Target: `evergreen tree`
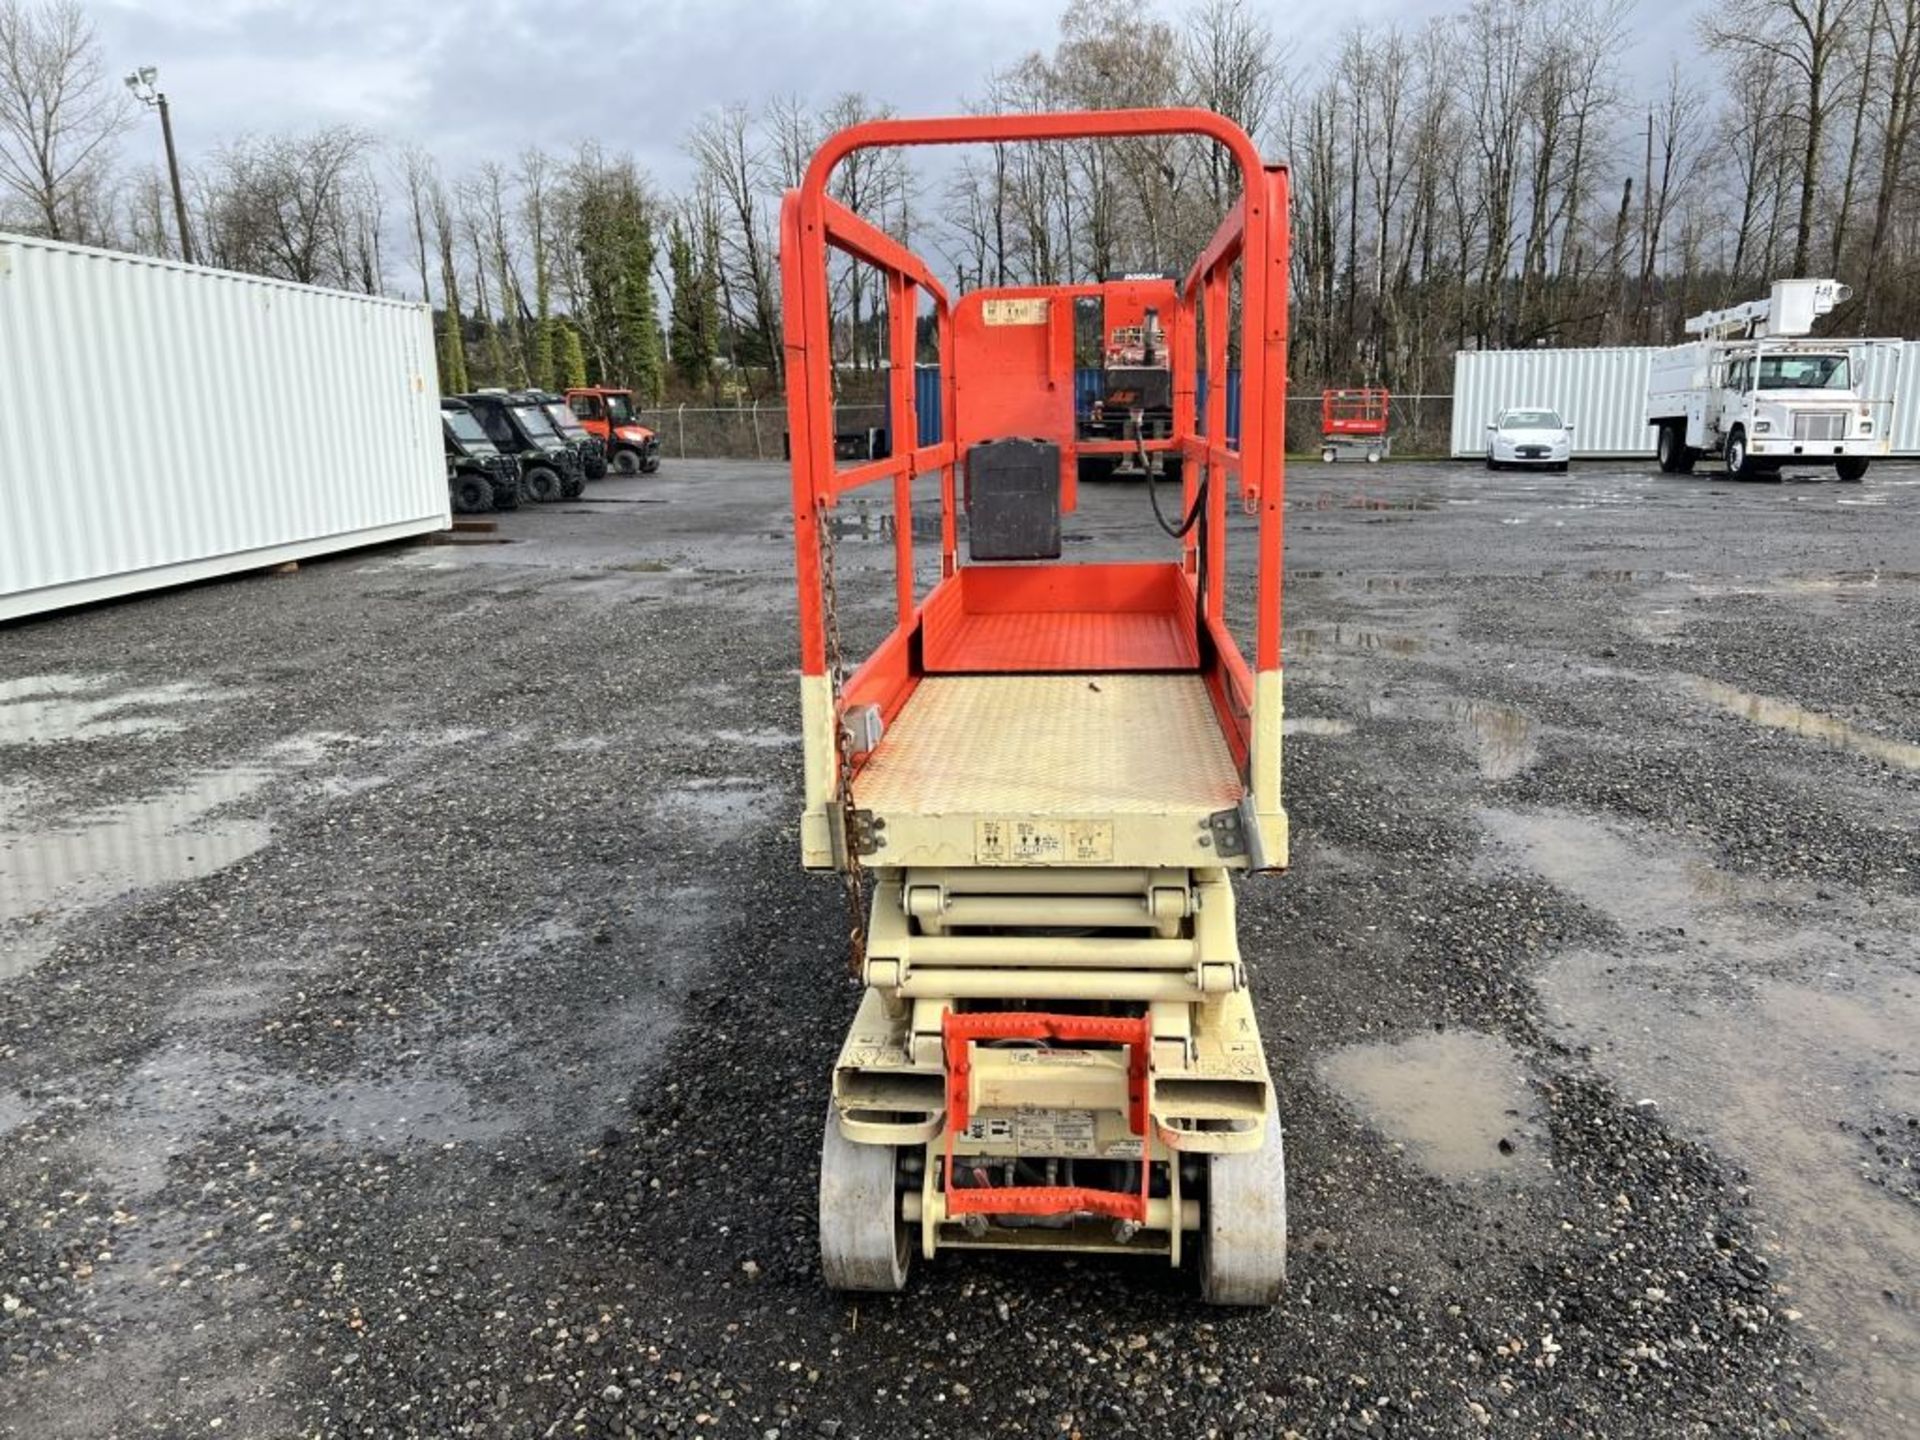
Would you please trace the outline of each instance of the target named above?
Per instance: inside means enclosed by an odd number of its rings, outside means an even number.
[[[669,245],[669,263],[673,291],[670,302],[669,352],[673,369],[684,385],[701,390],[710,384],[717,348],[719,324],[717,288],[712,277],[701,263],[682,224],[677,219],[672,223]]]
[[[663,390],[664,366],[662,332],[652,277],[655,248],[650,220],[637,192],[625,198],[618,224],[620,243],[616,303],[616,314],[626,382],[634,388],[643,402],[658,402]]]
[[[543,255],[536,253],[536,314],[533,327],[533,345],[532,382],[536,387],[556,388],[558,357],[556,353],[555,323],[550,312],[550,288]]]
[[[588,371],[585,349],[581,333],[573,324],[557,321],[561,326],[561,384],[558,388],[577,388],[586,386],[588,382]]]

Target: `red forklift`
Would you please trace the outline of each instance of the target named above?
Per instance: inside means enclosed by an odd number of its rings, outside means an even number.
[[[659,443],[656,432],[638,422],[639,409],[636,398],[630,390],[605,387],[568,388],[565,396],[568,407],[588,433],[600,439],[607,447],[609,468],[617,475],[655,474],[660,466]]]
[[[1282,1129],[1250,983],[1276,956],[1242,953],[1234,917],[1236,876],[1284,869],[1289,841],[1281,794],[1281,607],[1289,181],[1236,125],[1209,110],[1172,109],[867,121],[827,138],[782,206],[780,247],[798,594],[803,792],[798,840],[804,866],[838,875],[848,900],[847,963],[863,984],[825,1104],[819,1187],[820,1265],[834,1289],[902,1290],[912,1257],[976,1249],[1072,1252],[1189,1268],[1210,1303],[1265,1307],[1279,1296],[1287,1263]],[[1118,435],[1088,436],[1076,415],[1074,334],[1078,300],[1104,286],[990,288],[951,296],[931,265],[831,196],[833,170],[855,151],[901,146],[1046,142],[1188,135],[1218,144],[1238,174],[1240,196],[1182,280],[1156,282],[1167,401],[1164,434],[1130,421]],[[893,453],[848,461],[835,455],[831,258],[870,266],[886,302]],[[1138,503],[1134,558],[1063,563],[1062,523],[1076,511],[1081,458],[1180,460],[1178,510]],[[867,653],[849,653],[840,618],[876,571],[835,561],[836,507],[874,491],[893,507],[891,629]],[[915,332],[924,309],[938,338],[940,440],[920,445]],[[1200,374],[1226,375],[1229,329],[1238,329],[1245,404],[1237,435],[1226,426],[1227,385],[1196,395]],[[1228,621],[1229,554],[1253,559],[1246,623]],[[915,495],[938,506],[938,529],[914,523]]]

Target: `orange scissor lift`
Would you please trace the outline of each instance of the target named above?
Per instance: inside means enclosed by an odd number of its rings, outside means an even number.
[[[864,994],[834,1069],[821,1159],[820,1244],[825,1279],[838,1289],[900,1290],[913,1251],[996,1247],[1196,1257],[1203,1293],[1218,1304],[1271,1304],[1285,1277],[1285,1196],[1281,1129],[1236,934],[1230,871],[1284,868],[1288,833],[1280,794],[1282,481],[1288,208],[1286,170],[1265,166],[1245,133],[1209,111],[1160,110],[870,121],[827,139],[783,205],[781,251],[801,644],[805,865],[842,872],[854,901],[851,943]],[[1174,368],[1171,435],[1076,442],[1073,304],[1101,286],[990,288],[953,299],[920,258],[831,198],[826,183],[836,164],[860,148],[1161,135],[1198,135],[1225,148],[1242,178],[1240,198],[1173,296],[1164,320]],[[878,270],[887,298],[894,432],[919,435],[913,367],[919,307],[930,306],[941,359],[941,441],[850,466],[834,459],[829,252]],[[1078,457],[1147,452],[1181,459],[1181,517],[1156,559],[1058,564],[1058,512],[1073,510]],[[894,627],[857,665],[841,661],[831,510],[868,486],[890,488],[895,509]],[[1251,666],[1225,621],[1229,501],[1250,515],[1257,566]],[[1235,318],[1246,401],[1236,449],[1228,439],[1223,384],[1196,415],[1198,373],[1225,374]],[[916,586],[914,481],[939,486],[938,579]],[[1052,548],[1026,523],[1051,510]],[[988,482],[1018,472],[1013,501]]]
[[[1388,430],[1391,396],[1385,388],[1327,389],[1322,395],[1322,460],[1330,464],[1346,454],[1371,463],[1378,462],[1390,454]]]

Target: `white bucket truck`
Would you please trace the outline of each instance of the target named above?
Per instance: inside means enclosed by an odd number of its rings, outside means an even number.
[[[1654,354],[1649,371],[1647,421],[1658,430],[1657,453],[1662,471],[1687,474],[1702,455],[1723,458],[1731,475],[1744,478],[1775,473],[1786,463],[1833,464],[1841,480],[1856,481],[1865,476],[1870,458],[1888,455],[1892,425],[1886,407],[1861,396],[1867,347],[1894,342],[1811,338],[1813,322],[1850,297],[1850,288],[1829,278],[1776,281],[1769,297],[1690,318],[1684,328],[1698,339]]]

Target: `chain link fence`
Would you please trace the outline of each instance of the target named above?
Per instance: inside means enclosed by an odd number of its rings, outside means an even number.
[[[784,400],[771,399],[733,407],[664,406],[647,417],[660,435],[662,454],[669,458],[712,458],[782,460],[787,456],[787,412]],[[1444,457],[1450,453],[1451,395],[1395,396],[1390,405],[1390,433],[1395,454],[1407,457]],[[1321,400],[1315,394],[1290,396],[1287,403],[1287,448],[1296,456],[1316,457],[1321,446]],[[835,433],[849,434],[886,427],[887,417],[881,405],[848,405],[835,408]]]

